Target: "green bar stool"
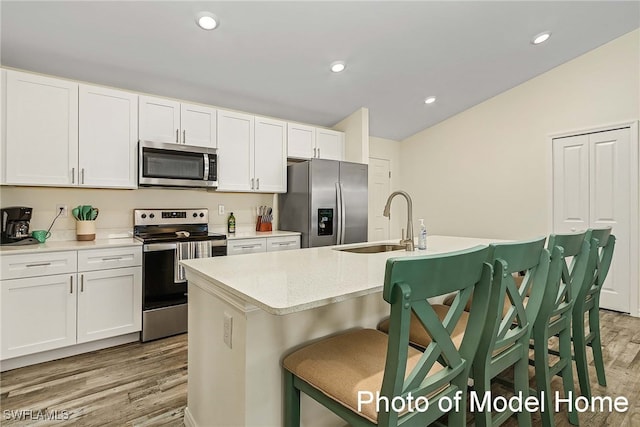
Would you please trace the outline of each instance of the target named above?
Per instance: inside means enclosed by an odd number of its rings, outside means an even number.
[[[353,426],[428,426],[448,413],[448,425],[463,427],[466,423],[467,381],[471,365],[480,341],[480,335],[486,319],[488,302],[494,278],[492,266],[485,262],[489,250],[486,246],[445,254],[387,259],[383,297],[390,305],[390,335],[371,329],[364,329],[347,332],[317,341],[291,353],[283,359],[284,374],[285,426],[300,426],[300,395],[301,391],[329,409]],[[412,312],[433,339],[423,353],[408,344]],[[457,291],[461,294],[442,322],[427,299]],[[457,349],[451,336],[474,289],[475,293],[463,339]],[[456,395],[459,399],[459,410],[446,411],[439,408],[438,401],[453,400]],[[371,400],[378,393],[381,398]],[[376,402],[382,402],[377,409]]]
[[[555,375],[562,375],[564,394],[565,398],[574,395],[574,389],[572,365],[571,330],[572,310],[578,295],[586,280],[589,267],[590,244],[585,240],[586,232],[569,234],[551,234],[547,246],[552,254],[552,265],[549,272],[549,281],[557,291],[546,294],[534,323],[532,333],[536,386],[540,401],[544,408],[541,412],[543,427],[555,426],[554,417],[555,409],[552,402],[551,378]],[[549,350],[549,338],[558,336],[559,351],[555,354]],[[570,410],[568,415],[570,424],[578,425],[578,417],[576,411]],[[550,366],[549,353],[558,355],[558,360]],[[553,261],[560,257],[559,268],[554,268]],[[566,264],[568,257],[572,258],[571,265]]]
[[[600,307],[599,303],[601,290],[611,265],[616,239],[611,233],[611,228],[604,228],[600,229],[591,229],[587,231],[586,239],[591,243],[592,256],[596,258],[591,264],[593,268],[584,287],[577,299],[573,309],[572,331],[574,350],[574,354],[581,393],[591,400],[591,389],[589,381],[587,358],[587,345],[592,348],[598,382],[601,386],[606,386],[605,370],[600,335],[600,325],[599,321]],[[585,328],[585,314],[589,315],[587,321],[589,329],[587,334]]]

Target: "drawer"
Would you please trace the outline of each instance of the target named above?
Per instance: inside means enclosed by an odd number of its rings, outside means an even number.
[[[247,239],[231,240],[227,241],[227,255],[233,255],[264,252],[266,251],[266,238],[253,238],[251,239]]]
[[[138,266],[142,265],[142,246],[132,246],[128,247],[124,247],[101,249],[78,250],[78,272],[100,270],[127,267]]]
[[[267,238],[267,251],[269,252],[296,249],[300,249],[300,236],[284,236]]]
[[[4,255],[0,256],[1,264],[1,277],[3,280],[8,279],[23,278],[68,273],[75,273],[77,270],[77,255],[76,251],[63,251],[59,252],[53,252],[29,254],[18,254]]]

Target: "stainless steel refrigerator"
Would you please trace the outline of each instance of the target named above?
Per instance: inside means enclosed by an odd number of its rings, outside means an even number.
[[[317,159],[291,164],[287,168],[288,192],[279,196],[279,229],[301,232],[301,244],[303,248],[362,242],[367,241],[368,199],[368,166],[364,164]]]

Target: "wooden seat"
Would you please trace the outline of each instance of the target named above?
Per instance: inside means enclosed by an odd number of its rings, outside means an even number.
[[[592,254],[595,259],[590,261],[590,265],[593,267],[584,286],[577,297],[576,302],[573,308],[572,331],[574,354],[581,393],[591,400],[591,389],[589,381],[587,358],[587,349],[589,345],[592,349],[598,382],[601,386],[606,386],[606,381],[604,363],[601,345],[599,320],[600,308],[599,304],[601,291],[612,261],[616,238],[611,233],[611,228],[604,228],[600,229],[589,229],[585,238],[590,241]],[[588,334],[585,329],[585,314],[587,315]]]
[[[450,426],[464,426],[466,422],[467,381],[471,364],[479,343],[481,330],[485,323],[493,269],[487,262],[488,247],[480,247],[446,254],[387,259],[383,297],[390,305],[390,335],[369,329],[351,331],[315,342],[286,356],[283,361],[285,376],[285,426],[300,426],[300,390],[322,404],[352,425],[367,426],[429,425],[447,413]],[[428,409],[423,405],[402,407],[382,404],[378,411],[375,405],[358,405],[358,392],[379,393],[381,398],[390,402],[394,399],[428,398]],[[433,340],[422,353],[409,345],[410,327],[413,312]],[[460,290],[460,297],[442,321],[426,299]],[[457,348],[451,335],[462,315],[464,307],[475,288],[477,296],[468,314],[469,319],[463,340]],[[462,397],[459,410],[444,411],[439,408],[438,400],[451,399],[458,394]]]
[[[589,266],[590,243],[585,240],[586,232],[567,234],[552,234],[549,238],[547,247],[551,254],[551,263],[548,284],[554,291],[546,293],[533,326],[532,339],[532,346],[534,350],[534,358],[531,362],[535,368],[536,387],[540,399],[543,400],[545,410],[541,412],[543,427],[555,426],[554,418],[555,408],[552,404],[553,391],[551,387],[551,378],[555,375],[562,375],[564,397],[575,396],[572,371],[571,330],[572,310],[580,290],[584,284]],[[555,355],[559,356],[557,361],[550,365],[549,355],[551,351],[549,347],[549,338],[558,336],[559,351]],[[579,424],[576,411],[569,411],[569,422],[575,425]],[[570,266],[566,263],[568,258],[572,258]],[[559,265],[553,262],[559,259]]]

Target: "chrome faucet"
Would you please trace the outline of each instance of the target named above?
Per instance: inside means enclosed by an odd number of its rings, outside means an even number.
[[[402,237],[400,241],[400,245],[405,245],[407,251],[414,251],[414,239],[412,221],[412,202],[411,198],[407,192],[403,191],[396,191],[391,193],[386,202],[384,210],[383,215],[390,218],[390,210],[392,199],[397,195],[403,195],[407,202],[407,233],[406,240],[404,234],[404,230],[402,230]]]

